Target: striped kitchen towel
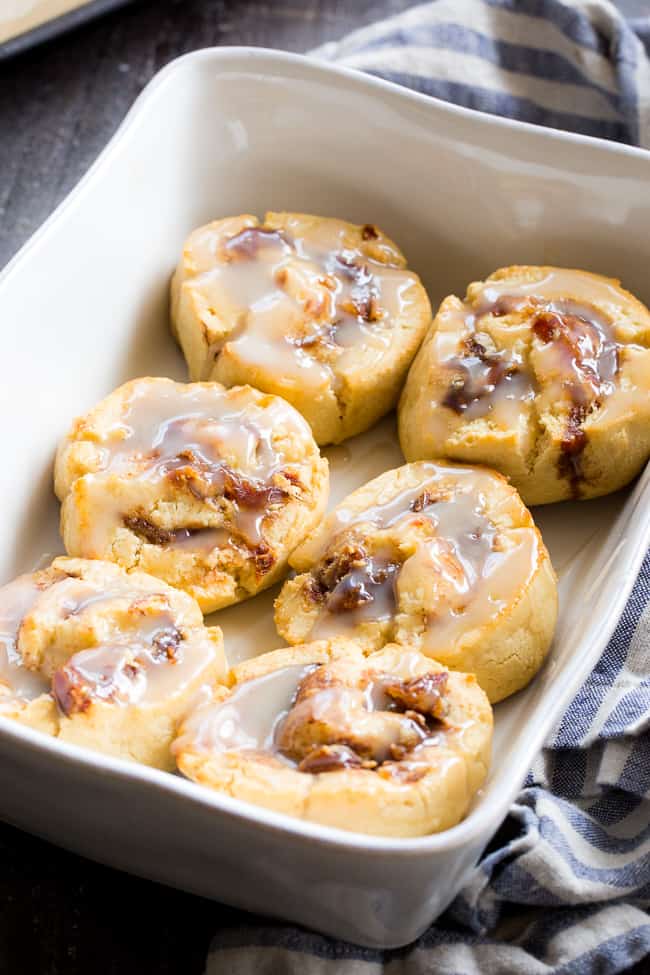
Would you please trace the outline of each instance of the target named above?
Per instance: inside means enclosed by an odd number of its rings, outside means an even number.
[[[643,48],[644,41],[650,48],[650,0],[647,6],[648,17],[627,23],[610,3],[600,0],[439,0],[411,8],[405,13],[353,33],[342,41],[324,45],[313,54],[367,72],[438,98],[481,111],[650,148],[650,61]]]
[[[206,968],[208,974],[255,975],[518,975],[614,975],[639,962],[636,972],[650,971],[650,693],[650,556],[649,552],[624,613],[603,656],[550,737],[506,821],[475,870],[470,882],[443,916],[410,948],[386,951],[360,948],[281,923],[241,914],[237,925],[222,929],[213,940]],[[650,147],[650,58],[650,2],[647,19],[627,23],[610,3],[596,0],[439,0],[353,33],[342,42],[326,45],[315,54],[481,111]]]

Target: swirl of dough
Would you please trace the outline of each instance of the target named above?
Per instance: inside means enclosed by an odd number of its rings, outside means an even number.
[[[321,824],[377,835],[416,836],[447,829],[461,820],[485,778],[489,763],[492,727],[491,707],[473,676],[451,672],[419,652],[390,645],[365,657],[359,647],[344,640],[324,641],[266,653],[233,669],[229,689],[220,687],[188,715],[173,746],[181,772],[193,780],[234,797]]]
[[[637,475],[650,456],[650,312],[616,281],[583,271],[546,267],[508,267],[497,271],[484,281],[470,284],[464,302],[452,295],[444,300],[411,369],[399,406],[399,432],[402,449],[408,461],[438,458],[488,464],[508,476],[527,504],[539,504],[571,498],[590,498],[617,490]]]
[[[530,514],[515,491],[500,475],[484,469],[421,461],[382,474],[344,499],[323,522],[317,533],[292,553],[291,564],[300,574],[285,583],[276,601],[275,621],[279,634],[291,644],[346,636],[367,649],[376,649],[389,641],[413,645],[450,668],[474,673],[491,701],[497,701],[523,687],[536,674],[550,646],[557,615],[557,585],[549,556]]]
[[[165,769],[174,768],[169,748],[179,721],[202,686],[225,677],[225,661],[221,630],[204,626],[201,612],[194,599],[141,572],[128,573],[112,563],[57,557],[49,568],[19,577],[0,589],[0,713],[65,741]]]
[[[131,381],[113,392],[87,415],[77,420],[58,450],[54,484],[62,505],[61,526],[65,547],[71,556],[112,560],[129,570],[138,567],[191,594],[206,613],[245,599],[277,581],[285,573],[289,552],[303,540],[320,518],[327,500],[329,481],[327,460],[322,459],[306,422],[287,402],[244,386],[226,390],[217,383],[180,384],[164,378],[148,378]]]
[[[281,395],[294,405],[310,423],[318,444],[337,443],[365,430],[395,406],[408,367],[431,320],[430,303],[418,276],[406,270],[406,260],[395,244],[373,225],[357,226],[340,220],[288,213],[267,213],[263,225],[251,215],[222,219],[195,230],[188,239],[171,286],[171,323],[188,363],[191,379],[215,379],[227,386],[246,382],[264,391]]]

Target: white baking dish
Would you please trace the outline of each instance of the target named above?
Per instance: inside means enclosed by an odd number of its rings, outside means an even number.
[[[167,330],[167,283],[182,242],[190,228],[218,215],[289,208],[377,223],[401,244],[434,300],[501,265],[517,262],[577,265],[623,278],[625,285],[650,300],[648,227],[650,223],[650,157],[641,151],[503,121],[439,103],[373,79],[292,56],[250,48],[197,51],[172,63],[149,85],[91,172],[0,276],[1,367],[0,582],[34,565],[45,552],[58,551],[57,508],[50,487],[53,450],[70,419],[127,378],[143,374],[186,375]],[[121,868],[246,908],[292,919],[339,937],[373,946],[398,946],[415,938],[450,901],[506,812],[541,742],[594,664],[618,619],[650,537],[648,472],[632,491],[589,503],[555,505],[536,513],[561,579],[561,615],[552,658],[532,686],[498,708],[493,768],[488,784],[465,821],[447,833],[422,839],[392,841],[308,825],[212,793],[183,779],[64,745],[0,718],[0,814],[9,821],[73,850]],[[391,421],[332,452],[335,500],[365,479],[401,462]],[[232,661],[279,644],[269,619],[270,595],[219,614]]]

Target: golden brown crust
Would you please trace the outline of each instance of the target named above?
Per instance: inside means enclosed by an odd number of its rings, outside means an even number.
[[[458,822],[466,813],[474,795],[485,779],[489,763],[492,717],[488,701],[472,676],[447,672],[438,662],[394,645],[367,656],[347,641],[323,641],[268,653],[235,668],[231,674],[231,692],[220,690],[216,696],[217,705],[223,704],[244,685],[283,670],[320,664],[327,687],[365,687],[368,679],[386,680],[389,674],[394,683],[406,684],[419,676],[441,677],[444,684],[445,718],[438,726],[436,743],[408,752],[401,760],[390,758],[382,763],[364,762],[351,746],[362,747],[338,724],[341,742],[336,746],[337,718],[333,728],[321,719],[302,724],[301,750],[320,739],[330,754],[340,747],[357,756],[357,764],[332,765],[329,771],[303,771],[274,755],[257,751],[218,751],[201,744],[196,735],[196,715],[189,718],[174,745],[180,770],[193,780],[234,797],[321,824],[383,836],[418,836],[447,828]],[[413,722],[409,711],[360,711],[356,726],[375,718],[383,736],[382,725]],[[318,691],[318,687],[304,690],[303,697]],[[288,733],[294,738],[298,727],[294,724]],[[305,746],[304,734],[311,740]]]
[[[409,366],[431,318],[430,302],[417,276],[405,270],[406,260],[395,244],[376,227],[302,214],[268,212],[262,225],[251,215],[226,218],[197,229],[189,236],[171,285],[171,327],[182,348],[193,379],[215,379],[228,386],[244,382],[287,399],[307,418],[318,444],[338,443],[365,430],[395,405]],[[264,321],[251,310],[240,287],[223,280],[222,270],[258,259],[258,248],[249,243],[233,252],[229,242],[255,233],[277,243],[279,265],[266,289],[282,297],[276,322],[271,312]],[[318,256],[308,261],[282,251],[280,242],[300,239],[313,245]],[[333,293],[349,286],[349,279],[362,272],[348,298],[341,298],[334,313],[330,307]],[[388,275],[386,288],[375,289],[364,274],[370,260],[373,273]],[[395,308],[386,303],[393,276],[399,275],[401,294]],[[338,331],[343,315],[350,334],[339,340]],[[258,357],[250,352],[252,348],[263,350]],[[250,332],[252,345],[244,344]]]
[[[636,476],[650,455],[650,398],[647,391],[650,372],[650,314],[643,304],[622,288],[617,280],[586,272],[548,267],[515,267],[501,268],[484,281],[470,283],[464,303],[454,295],[445,298],[412,366],[399,404],[399,433],[402,450],[409,461],[443,457],[457,461],[488,464],[507,476],[528,504],[541,504],[573,497],[592,498],[619,489]],[[497,382],[497,396],[505,391],[503,364],[516,362],[514,388],[527,393],[517,409],[481,410],[456,397],[452,384],[464,382],[462,367],[477,350],[484,372]],[[594,355],[606,372],[609,353],[613,356],[618,345],[618,363],[605,382],[594,374]],[[561,296],[550,301],[537,296],[554,276]],[[560,352],[569,360],[563,373],[555,372]],[[467,310],[477,317],[472,339],[466,317]],[[502,296],[490,305],[485,294]],[[527,302],[514,300],[527,289]],[[602,323],[602,329],[589,324],[590,319]],[[455,337],[457,352],[448,355]],[[524,376],[531,377],[527,391]]]
[[[157,579],[140,572],[128,574],[114,564],[93,560],[57,558],[49,568],[18,579],[0,591],[5,617],[15,604],[15,652],[21,668],[0,675],[0,713],[59,739],[159,768],[173,769],[170,745],[180,720],[203,683],[211,684],[225,677],[225,659],[220,628],[205,628],[199,606],[186,594],[172,589]],[[31,679],[30,691],[25,689],[25,671]]]
[[[331,633],[345,635],[367,650],[377,649],[390,640],[417,647],[450,668],[474,673],[493,703],[524,687],[539,669],[551,645],[557,614],[557,584],[550,558],[529,512],[503,477],[485,469],[419,462],[382,474],[344,499],[315,535],[292,554],[291,563],[299,575],[285,583],[276,601],[275,618],[279,634],[293,645]],[[474,559],[471,532],[483,532],[484,549],[475,566],[488,557],[493,567],[488,585],[465,589],[464,572],[455,547],[459,529],[470,532],[463,559]],[[386,527],[368,520],[368,512],[376,511],[379,502],[389,506],[401,497],[400,517]],[[431,520],[425,513],[435,510],[436,499],[450,499],[451,522]],[[340,592],[360,598],[358,608],[344,604]],[[476,519],[475,503],[483,514]]]
[[[328,463],[322,458],[305,421],[286,402],[245,386],[228,390],[216,383],[180,384],[162,378],[144,378],[124,384],[74,424],[58,449],[54,483],[62,503],[61,532],[69,554],[114,561],[129,571],[138,568],[192,594],[206,613],[245,599],[280,580],[286,572],[288,554],[318,522],[326,504],[329,486]],[[156,478],[147,473],[151,451],[138,454],[134,446],[113,470],[107,455],[120,450],[124,428],[135,402],[143,412],[159,403],[178,402],[177,411],[189,410],[194,398],[206,418],[215,417],[215,434],[206,434],[206,445],[219,455],[206,461],[196,450],[182,449],[184,442],[192,443],[193,430],[176,442],[170,437],[168,470]],[[258,474],[254,448],[276,458]],[[240,423],[220,424],[218,419],[225,414],[240,416]],[[251,443],[240,444],[243,429],[249,427]],[[260,446],[255,448],[253,433],[259,426]]]

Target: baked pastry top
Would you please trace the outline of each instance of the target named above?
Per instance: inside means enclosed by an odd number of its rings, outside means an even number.
[[[621,488],[637,474],[650,455],[650,312],[616,281],[583,271],[550,267],[515,266],[498,270],[485,281],[470,284],[464,302],[452,295],[444,300],[410,371],[399,407],[399,440],[408,461],[441,457],[490,465],[510,478],[528,504],[597,496]]]
[[[122,385],[86,415],[76,420],[58,450],[55,468],[55,489],[62,502],[61,527],[66,550],[74,556],[112,560],[129,570],[136,568],[154,574],[195,597],[206,613],[248,597],[277,581],[286,570],[288,554],[319,521],[328,497],[328,468],[303,417],[284,400],[244,386],[227,390],[216,383],[179,384],[164,378],[141,378]]]
[[[127,573],[114,564],[95,560],[56,558],[49,568],[19,577],[0,589],[0,713],[61,739],[162,768],[174,767],[169,748],[179,720],[201,685],[213,683],[226,675],[221,629],[205,627],[199,606],[192,598],[141,572]]]
[[[291,644],[344,635],[367,649],[375,649],[390,641],[412,645],[449,667],[475,673],[491,701],[497,701],[525,685],[538,670],[550,646],[557,613],[557,585],[548,554],[530,514],[515,491],[500,475],[485,469],[419,461],[382,474],[344,499],[324,520],[319,530],[294,552],[289,561],[299,574],[285,583],[276,601],[276,626],[281,636]]]
[[[463,818],[474,795],[485,779],[489,760],[492,726],[491,708],[473,676],[449,672],[438,663],[413,650],[391,645],[366,657],[356,645],[345,641],[323,641],[267,653],[234,668],[228,689],[220,687],[187,717],[173,746],[181,772],[196,781],[234,797],[322,824],[378,835],[417,836],[447,828]]]
[[[309,421],[318,444],[337,443],[364,430],[395,406],[406,372],[431,319],[430,303],[417,275],[407,270],[405,259],[398,247],[373,225],[359,226],[336,219],[301,214],[268,212],[262,225],[255,216],[245,215],[217,220],[194,231],[187,240],[171,286],[171,322],[194,380],[214,379],[228,386],[242,382],[284,397]]]

